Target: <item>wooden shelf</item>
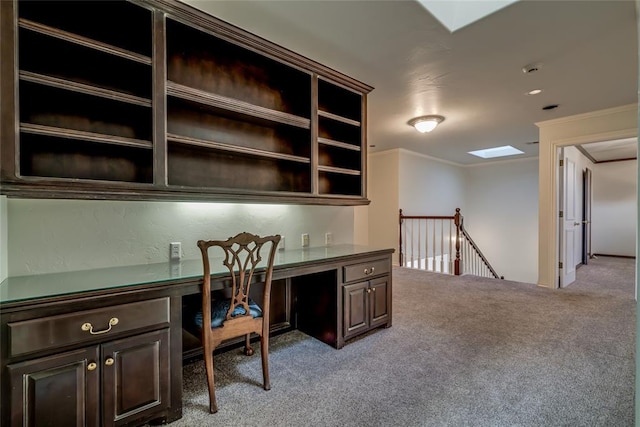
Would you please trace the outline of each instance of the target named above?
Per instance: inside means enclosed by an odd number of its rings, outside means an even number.
[[[207,140],[171,134],[167,134],[167,140],[171,142],[187,145],[197,146],[247,155],[276,159],[309,164],[311,159],[304,157],[272,152],[268,151],[245,147],[238,146]]]
[[[40,74],[27,71],[20,71],[19,76],[20,80],[26,81],[58,88],[82,93],[133,104],[146,107],[152,107],[152,100],[120,92],[102,88],[55,77]]]
[[[151,58],[146,56],[88,38],[32,21],[20,17],[18,25],[22,28],[70,42],[93,49],[134,61],[148,65],[152,64]]]
[[[26,123],[20,123],[20,132],[38,135],[49,136],[71,139],[101,143],[122,146],[147,149],[152,149],[153,145],[151,141],[140,140],[136,139],[90,132],[34,124]]]
[[[318,113],[319,116],[338,121],[347,124],[358,127],[361,126],[361,122],[347,118],[331,113],[325,111],[319,110]]]
[[[323,172],[327,172],[346,175],[350,175],[357,176],[361,175],[361,172],[358,170],[354,170],[350,169],[327,166],[319,165],[318,167],[318,171]]]
[[[9,0],[0,1],[0,30],[3,71],[0,94],[2,101],[1,194],[23,197],[133,200],[191,200],[349,205],[366,205],[366,94],[373,88],[341,73],[216,18],[178,0],[141,0],[92,2]]]
[[[201,104],[220,109],[278,123],[294,126],[306,129],[310,129],[310,119],[308,119],[283,112],[273,110],[255,105],[242,101],[196,89],[168,81],[167,84],[167,95],[173,96]]]
[[[356,151],[361,151],[361,147],[355,145],[326,138],[320,137],[318,137],[318,143],[322,144],[341,148]]]

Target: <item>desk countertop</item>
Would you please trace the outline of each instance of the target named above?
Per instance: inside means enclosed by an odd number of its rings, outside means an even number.
[[[203,275],[202,259],[190,259],[177,262],[170,262],[124,266],[75,271],[10,277],[0,283],[0,305],[49,297],[53,297],[147,284],[197,279]],[[336,246],[277,251],[274,270],[309,263],[320,262],[369,253],[392,253],[393,249],[388,249],[354,245],[334,245]],[[226,273],[221,262],[215,262],[215,258],[211,258],[212,275]]]

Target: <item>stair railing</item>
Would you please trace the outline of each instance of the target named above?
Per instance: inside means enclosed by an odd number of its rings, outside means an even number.
[[[484,277],[501,278],[478,247],[464,227],[464,219],[458,207],[454,216],[413,216],[404,215],[401,208],[399,215],[400,232],[399,237],[399,260],[401,266],[448,274],[459,275],[470,274]]]

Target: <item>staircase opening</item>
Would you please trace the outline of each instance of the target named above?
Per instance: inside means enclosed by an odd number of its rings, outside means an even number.
[[[401,266],[446,274],[459,275],[467,274],[500,279],[505,279],[497,273],[464,227],[464,218],[458,207],[455,214],[450,216],[404,215],[401,208],[399,212],[399,261]]]

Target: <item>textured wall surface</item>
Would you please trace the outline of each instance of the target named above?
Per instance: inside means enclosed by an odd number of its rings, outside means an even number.
[[[465,219],[465,226],[486,257],[499,274],[510,280],[532,283],[537,281],[538,257],[538,163],[537,158],[496,162],[486,165],[466,168],[466,185],[465,198],[466,208],[463,212]]]
[[[7,200],[6,196],[0,196],[0,281],[4,280],[8,275],[8,240],[7,213]]]
[[[301,247],[301,233],[310,233],[310,246],[323,246],[325,232],[332,232],[334,244],[353,243],[354,227],[354,207],[342,207],[252,204],[158,202],[92,201],[68,200],[32,200],[10,199],[7,203],[9,235],[8,248],[8,271],[11,276],[149,263],[164,262],[169,259],[169,242],[181,242],[184,259],[199,258],[196,240],[226,238],[243,231],[259,234],[282,234],[287,248]]]

